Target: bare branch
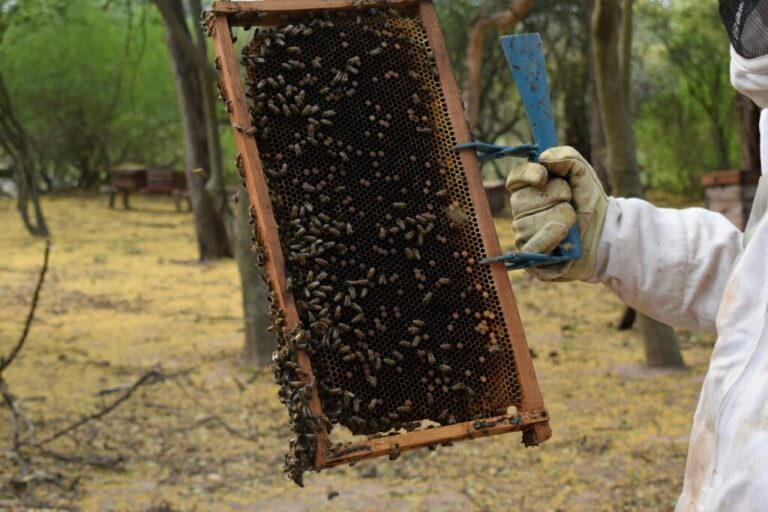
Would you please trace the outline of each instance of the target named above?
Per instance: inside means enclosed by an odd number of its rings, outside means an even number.
[[[111,403],[94,413],[84,417],[65,428],[60,430],[40,441],[37,445],[42,446],[70,433],[84,425],[92,421],[97,420],[105,416],[114,410],[122,403],[127,400],[143,385],[152,382],[165,379],[166,376],[157,369],[152,369],[143,375],[128,388],[125,391],[122,395]]]
[[[160,12],[173,37],[186,54],[194,61],[196,66],[210,82],[216,82],[218,79],[218,74],[211,64],[207,60],[195,44],[189,32],[187,27],[180,23],[165,0],[152,0]]]
[[[523,19],[533,4],[533,0],[511,0],[509,7],[500,12],[478,17],[474,20],[469,32],[469,38],[466,55],[466,66],[467,72],[466,76],[465,91],[467,108],[470,125],[473,130],[477,127],[480,110],[483,57],[483,44],[486,32],[492,28],[503,30],[508,29]]]
[[[43,265],[40,271],[37,283],[22,334],[19,340],[8,356],[0,358],[0,375],[12,363],[23,347],[28,336],[34,316],[43,282],[48,269],[50,249],[50,240],[46,240]]]

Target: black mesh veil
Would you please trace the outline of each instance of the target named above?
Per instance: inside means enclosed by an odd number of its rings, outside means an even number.
[[[738,54],[745,58],[754,58],[768,55],[768,0],[720,0],[720,14],[729,36],[731,44]]]

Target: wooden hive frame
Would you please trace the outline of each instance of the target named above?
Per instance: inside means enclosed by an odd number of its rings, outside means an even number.
[[[288,271],[278,235],[278,225],[273,211],[255,137],[245,134],[251,123],[231,34],[231,27],[251,24],[256,15],[259,25],[268,25],[282,15],[300,14],[309,10],[350,10],[380,7],[397,8],[417,8],[434,54],[456,139],[459,144],[468,142],[472,139],[434,7],[428,0],[256,0],[215,2],[210,11],[209,24],[221,75],[221,81],[232,125],[237,149],[241,157],[249,199],[256,216],[267,260],[266,271],[273,285],[276,299],[284,314],[285,328],[290,333],[299,323],[299,315],[294,299],[287,286]],[[523,442],[528,446],[537,445],[550,437],[549,417],[544,405],[522,325],[504,263],[491,264],[491,273],[504,313],[504,319],[510,335],[523,398],[515,414],[495,417],[374,438],[333,448],[327,431],[320,431],[316,437],[315,469],[319,470],[354,461],[408,451],[420,447],[523,430]],[[502,253],[483,186],[479,163],[474,150],[462,150],[460,156],[476,211],[486,253],[492,257]],[[308,354],[299,350],[298,361],[308,384],[314,379]],[[323,413],[317,389],[313,388],[309,405],[312,412],[320,417]]]

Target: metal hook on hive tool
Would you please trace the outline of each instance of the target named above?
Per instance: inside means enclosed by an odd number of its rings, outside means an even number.
[[[506,156],[526,156],[532,161],[537,162],[541,152],[557,145],[557,137],[551,104],[542,44],[539,33],[501,37],[501,44],[526,111],[534,138],[535,144],[507,148],[490,144],[475,142],[458,146],[454,149],[474,148],[481,153],[478,157],[481,162]],[[581,259],[582,249],[578,225],[574,225],[566,237],[551,254],[514,252],[482,260],[483,263],[505,262],[506,268],[510,270],[556,264]]]
[[[476,149],[479,161],[482,162],[508,157],[520,157],[531,158],[535,155],[538,155],[538,145],[534,144],[527,144],[511,147],[486,143],[484,142],[475,141],[470,143],[460,144],[454,147],[455,151],[466,149]]]

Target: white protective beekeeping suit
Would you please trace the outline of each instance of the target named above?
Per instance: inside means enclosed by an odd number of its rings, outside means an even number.
[[[718,337],[701,393],[692,429],[683,491],[677,506],[677,511],[768,511],[768,223],[765,218],[758,222],[753,211],[747,238],[722,216],[703,209],[674,210],[656,208],[644,201],[633,199],[610,199],[597,254],[597,272],[591,280],[603,282],[629,304],[653,317],[672,325],[718,333]],[[768,171],[768,110],[763,110],[761,117],[762,166],[764,176]],[[734,52],[732,76],[737,87],[757,76],[742,75],[746,62]],[[764,95],[768,90],[768,56],[761,63]],[[761,180],[757,201],[765,201],[768,194],[768,177]],[[767,109],[768,101],[760,106]]]
[[[703,385],[692,428],[684,486],[677,508],[677,512],[768,511],[768,219],[764,213],[768,204],[768,0],[720,0],[720,8],[732,45],[731,77],[733,85],[763,109],[760,122],[762,177],[750,221],[744,235],[721,215],[702,209],[673,210],[657,208],[642,200],[607,198],[589,164],[571,148],[556,148],[541,154],[541,165],[528,163],[513,172],[508,180],[517,246],[521,251],[550,252],[575,221],[580,226],[585,253],[583,259],[573,264],[529,270],[534,276],[547,280],[581,279],[604,284],[634,308],[671,325],[717,333],[718,337]]]
[[[746,238],[720,216],[703,210],[674,211],[657,209],[641,201],[617,200],[610,203],[599,248],[596,279],[605,283],[631,304],[661,320],[677,325],[717,332],[718,337],[701,393],[691,433],[684,487],[677,507],[677,511],[768,511],[768,262],[768,224],[763,216],[768,195],[768,177],[762,177]],[[750,48],[737,48],[745,34],[731,34],[733,41],[731,71],[733,87],[751,98],[763,109],[768,108],[768,55],[749,52]],[[768,42],[768,2],[763,1],[749,7],[741,2],[735,15],[745,16],[743,9],[751,7],[756,11],[752,18],[757,27],[736,27],[741,33],[751,29],[764,47]],[[760,123],[762,168],[764,176],[768,171],[768,110],[763,110]],[[628,266],[621,262],[636,261],[638,265]]]

